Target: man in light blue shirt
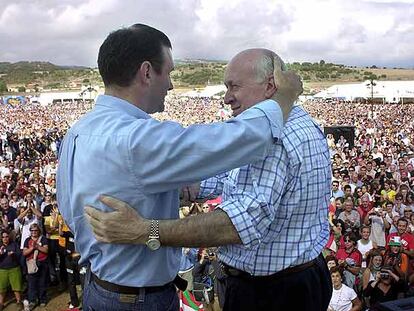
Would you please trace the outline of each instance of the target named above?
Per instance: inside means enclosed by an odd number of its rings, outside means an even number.
[[[276,98],[280,106],[272,100],[264,100],[228,122],[205,125],[196,125],[185,128],[174,122],[158,122],[147,114],[164,110],[164,97],[172,87],[169,75],[173,68],[170,42],[164,34],[149,26],[139,24],[111,33],[101,46],[98,58],[99,70],[105,84],[105,95],[99,96],[94,109],[78,121],[67,133],[60,149],[57,185],[59,208],[66,222],[75,235],[76,246],[81,255],[81,260],[90,264],[90,276],[87,280],[84,295],[84,309],[90,307],[97,310],[116,310],[151,306],[163,310],[163,303],[178,304],[172,283],[178,271],[181,251],[178,247],[158,247],[154,238],[148,240],[148,246],[119,244],[113,245],[97,242],[84,214],[84,205],[91,204],[105,211],[111,210],[97,200],[99,193],[106,193],[117,197],[134,206],[139,206],[139,213],[150,219],[178,219],[179,187],[207,178],[219,173],[262,159],[279,138],[283,125],[283,116],[288,113],[301,88],[280,85],[277,96],[272,97],[276,88],[273,77],[267,84],[253,83],[247,101],[258,102],[256,93],[261,92],[259,97],[265,99]],[[128,224],[124,223],[124,232],[132,231]]]

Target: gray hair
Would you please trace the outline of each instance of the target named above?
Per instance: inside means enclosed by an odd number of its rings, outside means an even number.
[[[282,59],[275,53],[272,51],[263,48],[263,52],[262,57],[258,58],[258,59],[255,65],[256,78],[258,83],[262,83],[266,81],[267,79],[273,75],[274,67],[274,58],[278,58],[280,61],[282,65],[282,71],[286,70],[286,66]]]

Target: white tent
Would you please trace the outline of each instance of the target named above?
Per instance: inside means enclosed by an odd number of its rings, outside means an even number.
[[[97,96],[100,92],[94,89],[89,90],[84,88],[84,90],[65,92],[46,92],[42,93],[37,97],[33,97],[30,102],[38,102],[39,104],[45,106],[57,102],[63,103],[64,102],[69,102],[74,103],[75,101],[86,100],[95,100]]]
[[[382,99],[383,102],[403,102],[409,100],[414,101],[414,81],[373,81],[375,85],[371,87],[371,81],[368,80],[362,83],[342,84],[334,85],[314,95],[314,98],[336,98],[351,101],[357,99],[357,98],[368,99],[372,97],[376,99]]]

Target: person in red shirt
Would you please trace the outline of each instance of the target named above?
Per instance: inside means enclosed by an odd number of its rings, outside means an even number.
[[[389,234],[387,238],[387,246],[389,243],[390,239],[391,239],[395,236],[399,236],[400,238],[402,248],[402,252],[406,254],[410,259],[414,259],[414,239],[413,235],[407,232],[408,224],[408,220],[404,218],[399,218],[397,222],[397,232]]]
[[[48,277],[49,273],[48,268],[48,246],[47,239],[41,235],[41,230],[38,224],[34,223],[30,225],[30,230],[31,236],[26,239],[24,243],[23,254],[27,260],[35,258],[37,263],[38,271],[32,274],[28,273],[28,290],[29,306],[32,310],[37,303],[37,298],[42,307],[46,305],[46,294]]]
[[[360,251],[356,247],[358,239],[355,234],[351,233],[347,233],[344,237],[344,248],[340,248],[336,253],[336,257],[340,266],[344,269],[345,282],[344,283],[348,286],[352,288],[356,283],[356,278],[360,272],[362,261],[362,255]]]
[[[358,207],[357,210],[360,215],[361,219],[361,223],[365,223],[365,219],[367,216],[369,211],[372,210],[373,206],[373,203],[369,201],[369,197],[364,195],[361,199],[361,203]]]

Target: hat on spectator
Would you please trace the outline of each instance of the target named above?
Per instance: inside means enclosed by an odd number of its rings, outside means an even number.
[[[392,237],[388,243],[389,246],[401,246],[401,237],[397,236],[393,236],[395,237]]]

